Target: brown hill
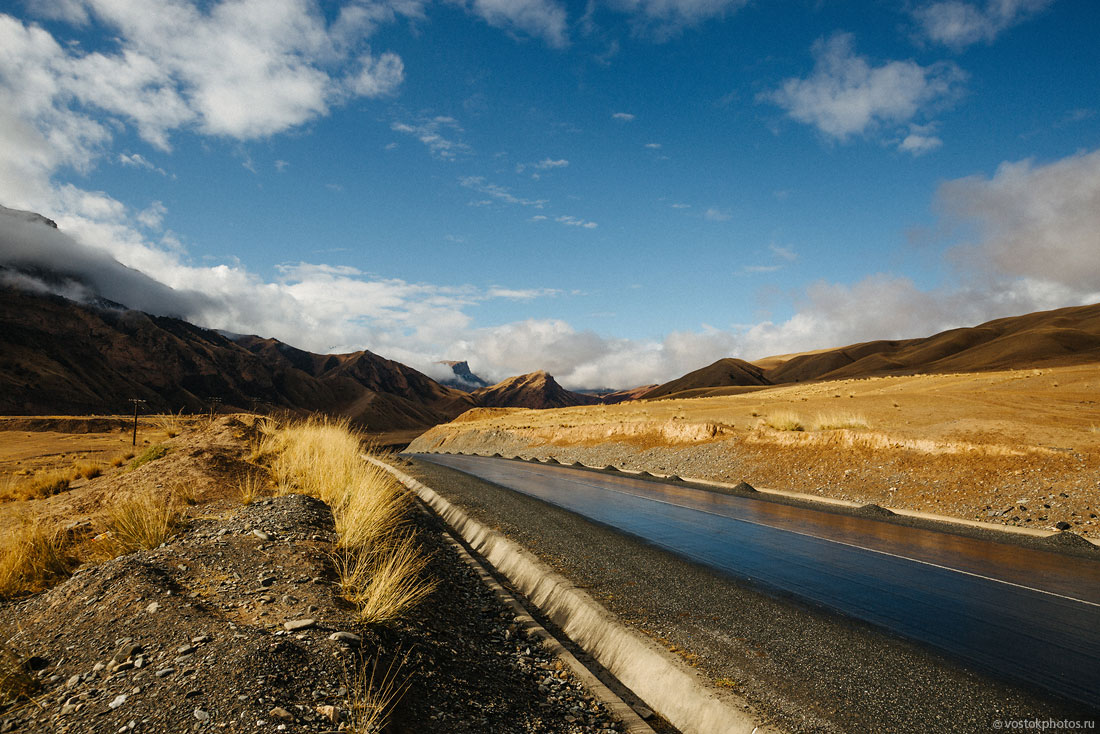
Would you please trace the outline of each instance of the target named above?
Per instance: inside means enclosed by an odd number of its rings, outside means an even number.
[[[440,385],[416,370],[365,351],[342,355],[315,355],[268,338],[242,337],[238,341],[178,319],[154,316],[138,311],[80,304],[57,296],[30,293],[12,288],[0,289],[0,414],[112,413],[127,412],[130,397],[145,399],[148,411],[206,410],[216,398],[226,407],[318,411],[347,416],[372,431],[421,428],[451,419],[475,404],[467,394]]]
[[[472,396],[480,407],[517,407],[543,409],[599,404],[599,398],[572,392],[564,389],[544,370],[510,378],[490,387],[480,389],[473,392]]]
[[[736,386],[759,386],[771,384],[757,366],[736,358],[723,358],[705,367],[687,374],[677,379],[659,386],[641,396],[644,399],[661,398],[691,390],[706,388]]]
[[[600,401],[605,404],[614,404],[637,399],[660,386],[656,384],[650,384],[628,389],[611,392],[599,393]]]
[[[1100,361],[1100,303],[1086,306],[1072,307],[994,320],[977,326],[950,330],[925,338],[890,341],[872,341],[834,349],[794,356],[763,372],[768,380],[776,384],[813,380],[854,378],[892,374],[975,372],[1043,366],[1067,366]]]

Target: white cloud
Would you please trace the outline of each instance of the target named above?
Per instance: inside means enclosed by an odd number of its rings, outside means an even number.
[[[957,96],[965,75],[954,63],[941,61],[924,67],[913,61],[889,61],[874,67],[867,58],[854,54],[852,34],[839,33],[826,40],[820,40],[814,44],[815,69],[807,79],[789,78],[778,89],[762,95],[762,99],[773,102],[784,109],[795,120],[815,127],[828,136],[843,141],[854,135],[867,133],[885,125],[902,125]]]
[[[778,271],[782,269],[782,265],[747,265],[742,268],[743,272],[755,274],[764,273],[770,273]]]
[[[674,203],[669,206],[675,209],[684,209],[691,208],[691,204],[681,203]]]
[[[942,139],[933,134],[937,126],[933,124],[927,125],[910,125],[908,134],[902,140],[898,146],[899,151],[907,152],[916,157],[937,149],[942,146]]]
[[[138,153],[132,154],[119,154],[118,159],[119,163],[127,167],[140,168],[158,173],[165,177],[169,174],[162,168],[157,166]]]
[[[634,120],[637,118],[634,114],[622,112],[616,112],[612,114],[612,119],[622,122],[629,122]]]
[[[567,16],[563,6],[552,0],[472,0],[469,9],[492,26],[512,32],[518,32],[543,39],[551,47],[562,48],[568,45]]]
[[[798,258],[798,254],[792,249],[788,247],[784,247],[773,243],[769,245],[769,250],[777,257],[787,262],[795,262]]]
[[[543,208],[548,201],[544,199],[534,200],[515,196],[505,187],[487,181],[483,176],[467,176],[459,179],[460,185],[491,197],[496,200],[507,204],[538,208]]]
[[[166,206],[160,201],[154,201],[144,210],[138,213],[135,217],[139,223],[150,229],[159,229],[167,212]]]
[[[970,268],[988,267],[998,274],[1048,281],[1084,293],[1100,294],[1100,150],[1073,155],[1041,166],[1030,160],[1002,163],[991,178],[973,176],[945,183],[938,192],[939,204],[951,217],[976,226],[978,241],[962,248],[955,254]]]
[[[444,133],[449,136],[460,135],[463,131],[454,118],[443,116],[437,116],[414,125],[398,122],[394,122],[391,126],[392,130],[414,136],[422,143],[427,146],[434,157],[444,160],[453,160],[459,155],[471,152],[470,146],[464,143],[445,136]]]
[[[957,0],[947,0],[925,4],[915,8],[911,13],[920,28],[921,35],[928,40],[957,49],[979,42],[992,42],[1000,33],[1049,7],[1054,0],[986,0],[984,4]]]
[[[647,149],[658,150],[662,148],[662,145],[659,143],[648,143],[644,145]]]
[[[710,207],[704,213],[704,218],[709,221],[717,222],[730,220],[733,216],[728,212],[714,207]]]
[[[393,54],[352,53],[374,26],[361,25],[355,33],[337,23],[328,27],[314,0],[217,0],[208,3],[189,0],[68,0],[32,3],[31,10],[47,17],[78,25],[95,21],[110,41],[97,51],[87,52],[58,26],[58,37],[39,26],[0,13],[0,183],[0,200],[19,206],[50,210],[60,199],[50,178],[65,165],[86,173],[106,151],[116,131],[129,127],[154,148],[169,151],[172,134],[182,130],[237,140],[264,138],[303,125],[354,97],[375,96],[393,91],[402,82],[401,60]],[[119,156],[119,163],[161,171],[138,153]],[[390,16],[414,14],[416,2],[391,3]]]
[[[348,87],[353,94],[370,98],[374,98],[391,94],[404,82],[404,64],[400,57],[391,52],[385,52],[376,58],[366,54],[359,57],[359,70],[347,79]]]
[[[547,158],[534,165],[536,169],[544,170],[566,167],[569,165],[569,161],[565,159],[558,159],[556,160]]]
[[[546,288],[516,289],[499,286],[493,286],[487,290],[487,297],[492,298],[502,298],[511,300],[524,301],[545,297],[552,297],[560,295],[562,291],[558,289]]]
[[[663,41],[675,36],[685,28],[695,26],[707,20],[723,17],[734,12],[747,4],[749,0],[612,0],[611,6],[631,15],[636,34],[653,36],[657,41]]]
[[[574,226],[589,229],[593,229],[598,227],[598,223],[582,219],[569,215],[562,215],[555,218],[555,221],[570,226]]]

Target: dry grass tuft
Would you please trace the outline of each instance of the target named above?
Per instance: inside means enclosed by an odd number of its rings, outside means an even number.
[[[166,414],[152,416],[153,420],[163,433],[169,438],[173,438],[181,433],[185,426],[185,421],[182,415],[183,409],[181,408],[179,412],[175,414],[170,413]]]
[[[427,597],[435,585],[422,577],[427,563],[413,535],[402,528],[411,503],[408,491],[387,473],[363,461],[360,437],[350,430],[347,421],[313,418],[278,430],[269,422],[260,425],[260,441],[254,452],[268,463],[279,493],[298,492],[316,497],[330,505],[334,514],[340,549],[333,561],[345,596],[359,607],[360,620],[369,623],[385,623],[398,618]]]
[[[109,534],[108,542],[114,555],[120,555],[140,549],[152,549],[162,544],[169,536],[179,520],[179,514],[174,502],[149,491],[124,497],[107,509],[104,525]]]
[[[26,522],[21,526],[0,539],[0,598],[9,599],[42,590],[57,580],[68,576],[73,568],[73,560],[66,555],[64,534],[48,528],[40,522]]]
[[[256,472],[245,473],[237,482],[239,496],[242,503],[246,505],[250,504],[259,498],[268,495],[268,484],[265,477],[261,474]]]
[[[392,712],[409,687],[409,678],[399,679],[400,672],[407,659],[407,654],[393,658],[379,679],[379,666],[377,658],[371,662],[369,674],[365,663],[353,677],[347,681],[348,697],[348,730],[354,734],[374,734],[385,730]]]
[[[358,606],[359,621],[369,624],[383,624],[397,619],[426,599],[435,590],[436,584],[434,580],[424,578],[423,574],[428,562],[412,534],[390,541],[380,553],[360,555],[366,558],[367,577],[358,580],[346,597]]]
[[[842,412],[843,413],[823,414],[818,414],[815,419],[813,426],[813,430],[830,430],[866,428],[870,428],[870,424],[864,415],[856,413]]]
[[[73,473],[88,480],[99,476],[103,473],[103,467],[101,463],[97,461],[83,461],[74,465],[73,469]]]
[[[0,643],[0,706],[4,706],[30,700],[31,696],[37,691],[38,687],[37,681],[24,667],[19,657],[6,644]]]
[[[800,416],[792,411],[781,411],[764,416],[762,420],[763,425],[775,430],[782,431],[804,431],[805,427]]]

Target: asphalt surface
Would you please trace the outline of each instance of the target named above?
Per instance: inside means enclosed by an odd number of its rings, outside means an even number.
[[[1001,721],[1041,718],[1096,719],[1100,609],[1097,605],[1096,563],[1016,547],[990,548],[962,536],[924,531],[900,543],[891,535],[912,530],[870,520],[567,468],[471,457],[431,456],[430,460],[450,463],[517,487],[511,491],[444,468],[417,462],[417,470],[428,484],[478,518],[533,550],[611,608],[756,705],[764,717],[794,731],[988,731]],[[1086,576],[1062,572],[1067,563],[1083,564]],[[1003,677],[1005,665],[1013,666],[1014,682]],[[1003,564],[1003,552],[1015,560]]]

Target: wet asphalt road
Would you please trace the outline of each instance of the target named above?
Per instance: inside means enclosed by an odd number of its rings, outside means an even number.
[[[573,468],[470,456],[425,455],[416,457],[457,469],[563,508],[615,528],[735,578],[790,594],[943,650],[969,663],[1046,688],[1092,707],[1100,707],[1100,561],[844,515]]]

